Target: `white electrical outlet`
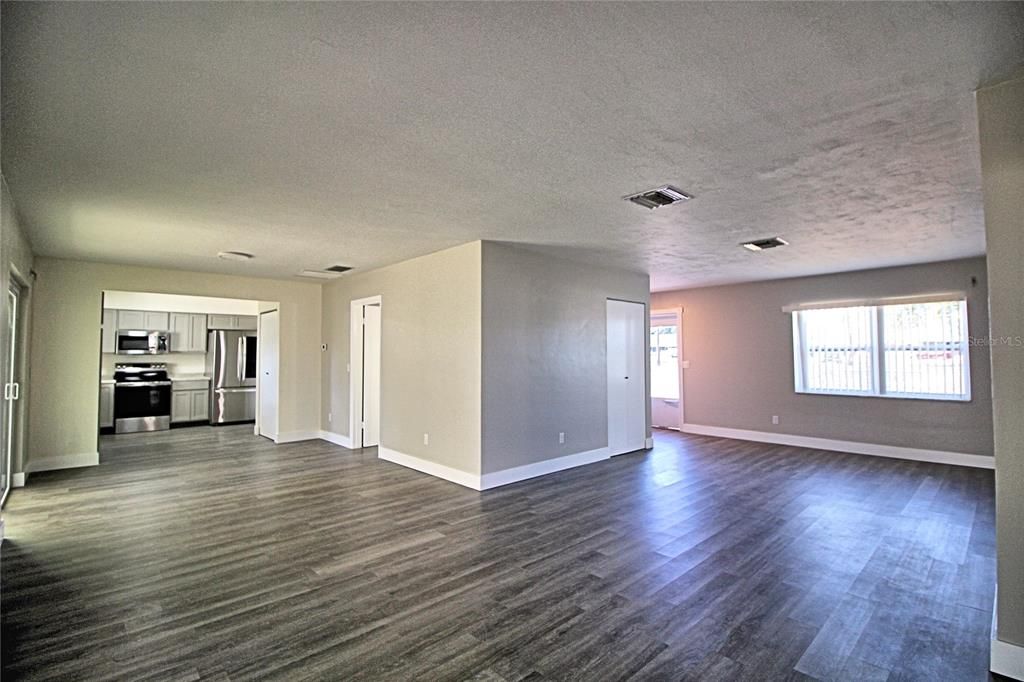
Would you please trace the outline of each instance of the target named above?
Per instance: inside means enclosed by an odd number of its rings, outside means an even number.
[[[423,437],[423,444],[425,445],[429,445],[429,434],[424,432]]]
[[[565,442],[565,433],[560,431],[559,436],[559,444],[564,444]]]
[[[779,416],[775,415],[773,416],[772,417],[772,424],[774,425],[778,425],[779,423]]]
[[[328,415],[328,419],[329,423],[332,422],[332,413],[329,412]]]

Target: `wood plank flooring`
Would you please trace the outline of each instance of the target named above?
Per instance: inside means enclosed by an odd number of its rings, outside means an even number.
[[[349,451],[318,440],[275,447],[244,426],[103,437],[100,467],[36,474],[9,499],[3,561],[3,680],[89,679],[582,680],[654,679],[675,680],[986,680],[994,578],[993,475],[987,471],[658,432],[654,449],[480,494],[377,459],[375,450]]]

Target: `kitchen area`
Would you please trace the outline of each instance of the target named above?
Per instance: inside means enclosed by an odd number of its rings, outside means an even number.
[[[132,292],[104,292],[101,334],[101,362],[99,430],[101,434],[140,434],[182,427],[252,423],[256,420],[258,355],[258,303],[254,301]]]

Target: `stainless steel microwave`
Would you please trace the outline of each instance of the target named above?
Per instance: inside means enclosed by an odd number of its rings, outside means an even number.
[[[170,332],[164,331],[138,330],[118,330],[116,334],[116,354],[162,354],[170,352]]]

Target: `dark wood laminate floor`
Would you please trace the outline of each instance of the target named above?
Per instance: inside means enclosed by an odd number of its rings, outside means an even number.
[[[350,452],[318,440],[278,446],[252,436],[249,426],[103,438],[101,467],[32,475],[29,487],[15,491],[5,512],[9,536],[3,547],[3,679],[392,679],[396,680],[663,679],[986,680],[994,571],[993,476],[987,471],[658,432],[655,449],[480,494],[380,460],[373,450]]]

